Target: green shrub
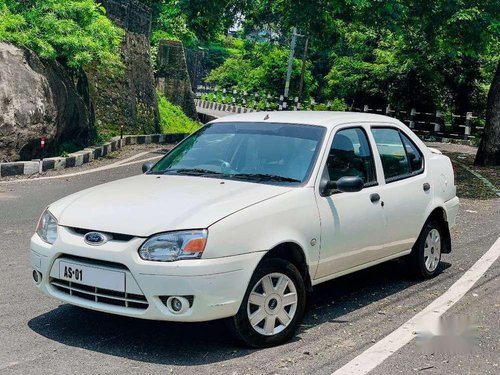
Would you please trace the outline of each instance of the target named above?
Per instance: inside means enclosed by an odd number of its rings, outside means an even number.
[[[163,134],[182,133],[191,133],[198,129],[201,125],[199,122],[193,120],[185,115],[185,114],[179,106],[174,105],[167,100],[161,93],[157,92],[159,109],[161,130]]]
[[[69,68],[77,69],[89,64],[96,64],[103,67],[121,68],[122,64],[120,59],[119,50],[124,31],[115,25],[106,17],[104,8],[92,0],[40,0],[26,1],[0,0],[0,40],[10,42],[30,49],[37,53],[41,58],[52,60],[56,59]]]

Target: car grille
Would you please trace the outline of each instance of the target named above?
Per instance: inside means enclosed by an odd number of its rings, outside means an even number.
[[[144,295],[132,294],[94,287],[54,278],[50,282],[53,287],[59,291],[67,294],[71,296],[80,298],[98,303],[123,307],[128,308],[132,308],[144,310],[148,308],[149,304]]]
[[[97,230],[73,227],[66,227],[70,230],[79,235],[83,236],[88,233],[91,232],[99,232],[108,234],[115,241],[120,241],[125,242],[129,241],[134,238],[134,236],[126,234],[118,233],[104,232]]]

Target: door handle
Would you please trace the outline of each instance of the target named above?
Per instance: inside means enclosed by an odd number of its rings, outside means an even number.
[[[430,190],[431,187],[429,183],[428,184],[427,182],[423,184],[423,190],[426,191]]]
[[[370,199],[372,203],[375,203],[379,201],[380,199],[380,195],[378,193],[374,193],[370,195]]]

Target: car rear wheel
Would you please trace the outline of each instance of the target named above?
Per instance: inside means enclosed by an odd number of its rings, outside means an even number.
[[[421,278],[429,278],[433,277],[437,274],[438,268],[441,258],[441,254],[443,246],[443,238],[441,226],[435,222],[430,222],[426,224],[413,248],[412,252],[410,255],[410,263],[411,269],[414,275]]]
[[[231,330],[237,339],[247,345],[254,347],[267,347],[281,344],[289,340],[294,334],[304,315],[306,294],[304,281],[300,273],[292,263],[282,259],[272,258],[265,260],[259,265],[251,279],[238,313],[228,321]]]

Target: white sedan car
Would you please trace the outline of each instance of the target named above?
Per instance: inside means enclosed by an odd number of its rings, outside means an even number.
[[[436,275],[442,254],[451,252],[450,227],[454,225],[458,206],[452,166],[449,158],[427,147],[404,124],[390,117],[369,114],[324,112],[272,112],[236,115],[211,122],[187,138],[155,164],[143,166],[144,174],[104,184],[68,196],[50,205],[42,215],[31,241],[31,259],[35,284],[41,291],[64,302],[98,311],[146,319],[187,322],[205,321],[226,318],[232,331],[244,343],[256,347],[279,345],[292,337],[304,314],[307,292],[319,283],[399,257],[406,257],[412,271],[423,279]]]

